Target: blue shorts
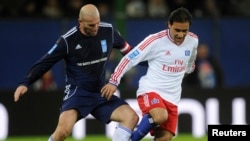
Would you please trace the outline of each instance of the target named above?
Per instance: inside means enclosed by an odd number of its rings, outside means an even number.
[[[79,119],[84,118],[89,114],[90,114],[98,120],[105,123],[109,123],[112,112],[118,107],[125,104],[129,104],[126,101],[114,95],[112,97],[109,101],[105,97],[101,97],[101,93],[100,92],[96,93],[90,92],[80,87],[67,85],[65,90],[64,95],[63,103],[61,108],[61,112],[71,109],[75,109],[79,112],[80,116]]]

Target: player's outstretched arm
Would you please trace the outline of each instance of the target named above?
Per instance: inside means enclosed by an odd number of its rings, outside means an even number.
[[[28,90],[27,86],[21,85],[19,86],[18,86],[14,94],[14,101],[17,102],[18,101],[20,96],[24,95]]]
[[[100,96],[105,97],[109,100],[116,91],[117,88],[118,87],[112,84],[109,83],[105,85],[101,90],[102,95]]]

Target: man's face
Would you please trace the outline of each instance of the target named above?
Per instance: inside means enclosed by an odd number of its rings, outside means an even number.
[[[86,19],[80,20],[79,21],[80,26],[79,27],[82,33],[87,36],[95,36],[97,33],[99,28],[100,20],[101,19],[88,18],[84,18]]]
[[[184,41],[185,37],[187,34],[189,30],[190,24],[189,22],[182,23],[178,22],[173,22],[172,26],[169,22],[168,24],[168,28],[169,26],[171,36],[174,41],[174,43],[178,44],[178,45],[182,43]]]

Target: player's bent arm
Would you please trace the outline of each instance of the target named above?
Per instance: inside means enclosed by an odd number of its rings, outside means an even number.
[[[24,95],[28,90],[28,87],[24,85],[19,85],[16,90],[14,94],[14,101],[17,102],[18,101],[20,96]]]

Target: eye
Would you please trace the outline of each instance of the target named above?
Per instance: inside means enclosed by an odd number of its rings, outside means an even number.
[[[90,27],[94,27],[96,25],[94,24],[89,24]]]
[[[186,32],[185,33],[189,30],[182,30],[182,32]]]

